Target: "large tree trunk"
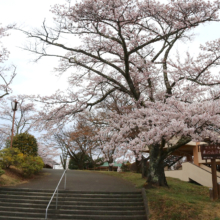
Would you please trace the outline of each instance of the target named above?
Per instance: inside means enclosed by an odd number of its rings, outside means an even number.
[[[148,167],[147,169],[148,166],[147,163],[148,162],[148,158],[144,158],[142,155],[141,166],[142,178],[146,178],[147,176]]]
[[[150,151],[150,158],[148,170],[147,175],[147,180],[148,186],[156,185],[159,186],[168,186],[165,175],[164,168],[164,163],[162,157],[163,152],[161,152],[160,145],[158,145],[160,144],[149,147]]]
[[[114,158],[110,157],[108,163],[111,164],[113,163],[113,159]],[[109,165],[108,169],[109,167],[109,171],[112,171],[113,169],[113,165]]]
[[[65,159],[63,155],[61,156],[60,154],[60,158],[63,169],[66,169],[66,156]]]
[[[136,168],[135,166],[136,172],[137,173],[141,173],[141,161],[139,161],[136,157],[136,162],[135,160],[136,164]]]

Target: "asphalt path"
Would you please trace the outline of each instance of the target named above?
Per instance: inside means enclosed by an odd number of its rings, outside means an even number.
[[[84,171],[74,170],[68,170],[66,175],[66,190],[83,191],[89,191],[118,192],[128,192],[137,190],[134,185],[120,178],[101,173],[97,172]],[[43,169],[40,174],[39,178],[33,179],[26,183],[11,187],[9,188],[20,188],[39,189],[43,190],[44,189],[48,189],[52,190],[55,189],[62,175],[63,171],[64,170]],[[63,189],[64,185],[64,178],[60,184],[59,189]]]

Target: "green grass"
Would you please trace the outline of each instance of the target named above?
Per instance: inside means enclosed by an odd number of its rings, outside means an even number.
[[[153,220],[220,220],[220,201],[212,202],[209,197],[209,191],[207,187],[200,186],[195,184],[184,182],[177,179],[171,178],[167,178],[169,188],[163,187],[157,187],[151,188],[146,190],[149,206],[151,216],[150,219]],[[125,173],[110,172],[106,171],[102,171],[102,173],[122,178],[134,184],[138,188],[142,188],[146,184],[146,180],[141,178],[141,174],[127,172]]]

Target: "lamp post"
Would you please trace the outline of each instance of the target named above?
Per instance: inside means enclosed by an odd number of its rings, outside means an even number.
[[[10,147],[12,148],[13,136],[14,125],[15,115],[15,111],[17,110],[17,106],[18,102],[15,100],[12,102],[11,103],[12,109],[14,113],[13,114],[12,131],[11,129],[12,133],[11,131],[11,143]]]

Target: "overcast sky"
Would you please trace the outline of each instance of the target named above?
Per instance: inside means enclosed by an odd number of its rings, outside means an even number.
[[[30,62],[33,60],[34,56],[30,54],[30,53],[19,48],[25,45],[27,41],[25,35],[17,31],[11,31],[10,36],[2,39],[5,47],[10,51],[10,55],[9,59],[8,64],[14,64],[17,68],[17,75],[12,84],[13,94],[37,94],[48,95],[52,93],[58,89],[64,89],[67,85],[65,77],[56,77],[53,68],[57,65],[56,60],[52,58],[43,59],[36,63]],[[0,0],[0,22],[4,26],[15,23],[24,29],[29,30],[35,28],[40,27],[44,19],[46,19],[47,23],[52,22],[52,15],[49,11],[50,9],[50,5],[65,2],[61,0],[39,0],[35,1],[27,0]]]
[[[44,95],[49,95],[53,93],[58,89],[64,90],[63,89],[67,88],[66,74],[60,77],[56,77],[53,68],[57,66],[57,60],[53,58],[45,58],[36,63],[31,62],[31,54],[19,48],[23,46],[27,41],[26,37],[21,33],[17,31],[12,31],[10,36],[2,39],[4,45],[10,52],[8,64],[14,64],[17,68],[17,75],[12,84],[13,95],[22,94],[26,94],[35,95],[39,94]],[[52,21],[52,15],[49,11],[51,5],[58,3],[62,4],[66,0],[0,0],[0,23],[4,26],[15,23],[24,29],[29,30],[33,28],[39,28],[44,20],[45,19],[47,20],[47,24]],[[197,29],[196,33],[198,33],[194,41],[190,44],[183,45],[179,44],[176,49],[186,50],[188,49],[193,53],[197,53],[199,44],[209,40],[220,38],[220,28],[218,23],[212,23],[214,24],[202,26]],[[37,136],[36,132],[34,135]]]
[[[13,94],[36,94],[47,95],[51,94],[58,89],[65,89],[67,86],[65,75],[59,78],[55,76],[53,69],[57,64],[57,60],[53,58],[46,58],[36,63],[31,62],[31,54],[19,48],[23,46],[27,41],[25,36],[17,31],[12,31],[10,36],[3,39],[4,46],[11,52],[9,62],[9,64],[14,64],[17,68],[17,75],[12,85]],[[34,28],[40,27],[46,17],[47,23],[52,22],[52,15],[49,11],[51,5],[58,3],[64,4],[65,0],[39,0],[35,1],[31,0],[0,0],[0,22],[3,26],[14,23],[27,30]],[[220,31],[219,24],[215,23],[215,24],[199,27],[196,31],[198,34],[193,42],[184,46],[185,49],[190,49],[192,53],[197,51],[198,45],[206,41],[220,37]],[[178,47],[182,47],[180,44]]]

